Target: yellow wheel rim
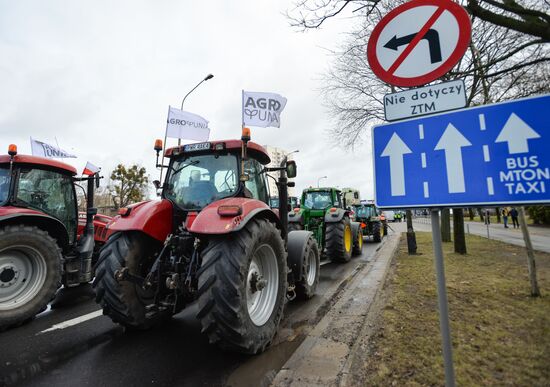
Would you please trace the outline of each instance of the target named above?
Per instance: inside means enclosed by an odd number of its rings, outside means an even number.
[[[344,243],[346,252],[348,252],[351,250],[352,240],[352,236],[351,227],[348,225],[345,226],[344,235]]]
[[[358,231],[358,245],[359,249],[361,249],[363,244],[362,230],[360,228]]]

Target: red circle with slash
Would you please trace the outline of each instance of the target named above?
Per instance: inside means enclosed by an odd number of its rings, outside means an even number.
[[[468,14],[465,9],[455,2],[448,0],[413,0],[394,9],[383,18],[375,27],[368,42],[367,53],[368,62],[372,70],[382,81],[395,86],[407,87],[420,86],[428,83],[446,74],[457,63],[467,50],[471,35],[471,22]],[[395,75],[396,71],[412,52],[421,40],[430,38],[434,33],[433,26],[446,10],[455,18],[458,28],[458,37],[456,37],[456,44],[449,55],[434,69],[426,65],[426,72],[415,76],[407,77]],[[401,52],[390,66],[383,66],[377,54],[380,36],[384,32],[387,37],[386,26],[396,18],[413,9],[426,6],[436,7],[434,12],[418,32],[401,38],[401,42],[406,42],[408,37],[409,43],[398,43],[397,34],[393,38],[393,50],[397,50],[397,44],[406,45],[405,49]],[[386,47],[392,43],[390,40],[384,47]],[[439,54],[441,57],[441,47],[439,47]],[[433,51],[437,51],[436,45]],[[432,54],[430,45],[430,56]],[[390,35],[394,33],[390,31]],[[439,44],[439,36],[437,42]]]

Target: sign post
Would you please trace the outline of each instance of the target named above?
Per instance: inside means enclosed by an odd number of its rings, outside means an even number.
[[[445,385],[448,387],[455,387],[455,382],[452,349],[452,344],[448,311],[448,302],[445,281],[445,276],[443,255],[441,235],[441,230],[439,220],[439,209],[431,209],[432,239],[437,282],[438,303],[440,318],[440,327],[442,338],[442,344],[445,373]]]

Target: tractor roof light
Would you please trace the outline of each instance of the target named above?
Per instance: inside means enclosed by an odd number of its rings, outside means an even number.
[[[17,145],[14,144],[10,144],[8,147],[8,154],[13,157],[13,156],[17,155]]]
[[[120,208],[117,213],[122,217],[125,217],[129,215],[131,211],[131,208],[125,207],[121,208]]]
[[[154,145],[154,149],[157,153],[161,151],[162,151],[163,147],[163,141],[160,139],[156,139]]]
[[[251,140],[251,133],[249,128],[245,127],[243,127],[242,130],[242,135],[241,140],[246,142]]]
[[[226,217],[234,217],[242,214],[242,207],[238,205],[221,205],[223,206],[218,207],[217,212],[219,216]]]
[[[332,207],[332,209],[331,207],[329,211],[332,213],[336,212],[338,210],[334,207]]]
[[[294,208],[294,212],[298,213],[300,210],[300,208]]]

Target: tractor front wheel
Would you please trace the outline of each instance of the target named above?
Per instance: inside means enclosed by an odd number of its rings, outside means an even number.
[[[12,326],[17,326],[29,320],[46,308],[48,303],[52,300],[61,283],[61,266],[62,258],[61,251],[55,240],[44,231],[36,227],[22,226],[10,226],[0,229],[0,331]]]
[[[149,328],[171,317],[171,312],[147,313],[147,305],[154,303],[155,291],[151,289],[146,290],[131,281],[117,281],[114,274],[126,267],[130,274],[141,277],[147,275],[155,258],[154,252],[159,249],[158,242],[147,236],[136,232],[121,232],[112,235],[102,249],[95,269],[96,275],[93,284],[96,294],[96,302],[102,306],[104,314],[109,316],[113,321],[127,327],[141,330]]]
[[[253,219],[240,231],[232,235],[216,236],[212,237],[202,254],[202,265],[198,272],[198,301],[199,311],[197,316],[202,326],[202,332],[207,334],[211,343],[216,343],[223,349],[249,354],[261,353],[271,343],[282,317],[287,286],[287,270],[286,259],[287,255],[280,232],[274,224],[264,219]]]
[[[347,262],[351,259],[353,242],[353,235],[349,218],[344,216],[341,221],[332,223],[326,223],[326,249],[328,255],[333,262]]]

